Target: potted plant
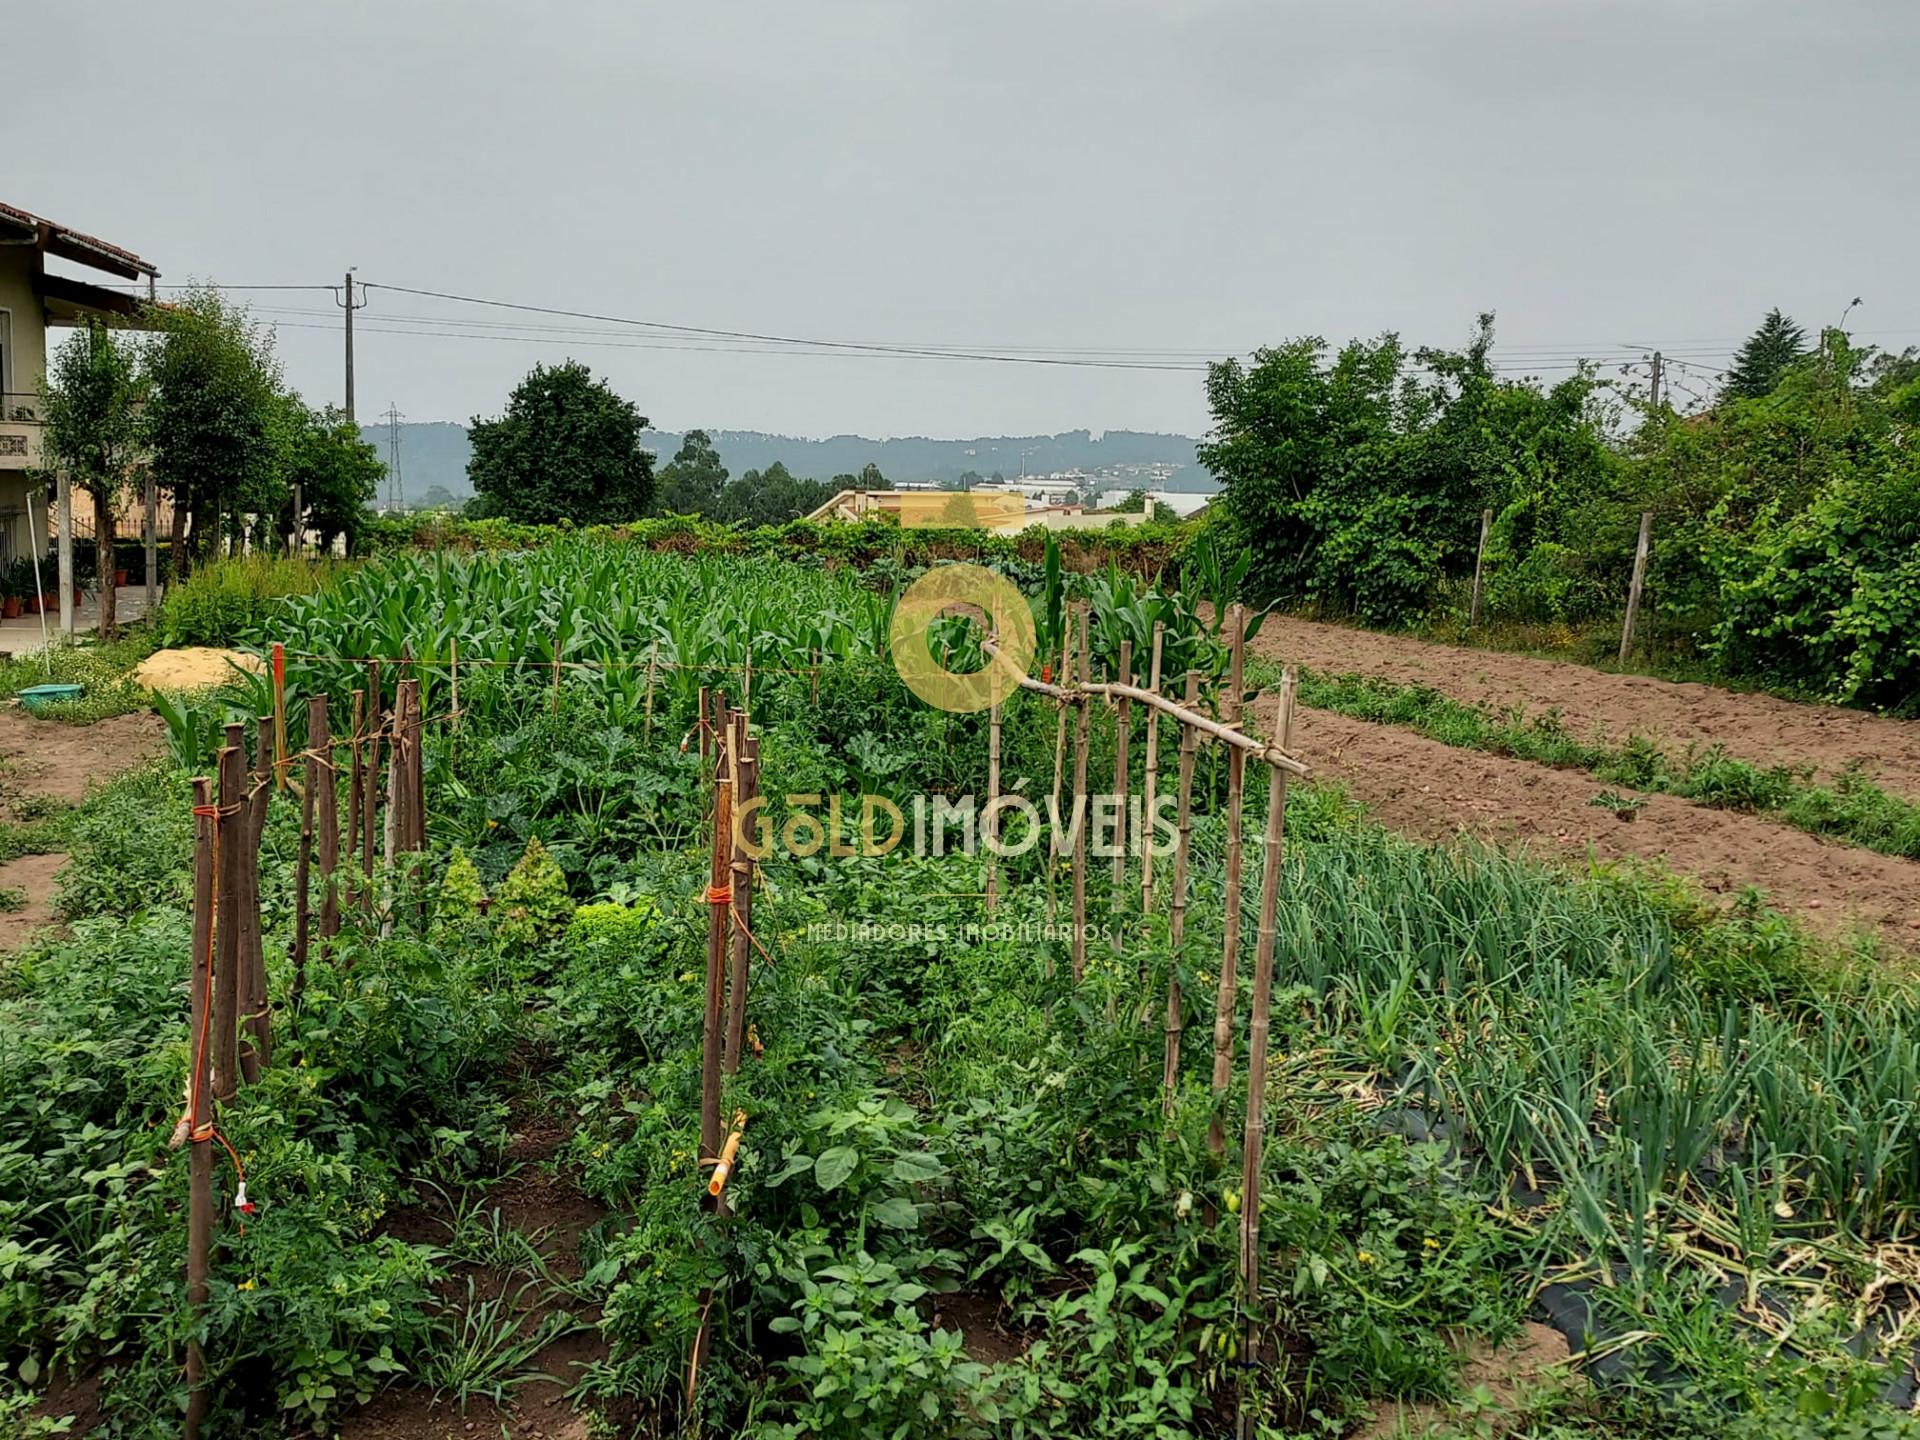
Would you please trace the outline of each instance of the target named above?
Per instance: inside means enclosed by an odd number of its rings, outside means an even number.
[[[17,619],[22,613],[22,600],[16,589],[11,572],[0,576],[0,619]]]

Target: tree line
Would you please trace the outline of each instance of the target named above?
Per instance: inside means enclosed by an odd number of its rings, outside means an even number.
[[[641,443],[650,420],[581,363],[570,361],[554,366],[538,366],[514,389],[500,417],[474,417],[468,429],[473,452],[467,470],[476,495],[463,512],[470,518],[500,518],[526,524],[618,524],[656,515],[684,515],[753,526],[782,523],[807,515],[843,489],[883,490],[888,482],[875,464],[823,481],[793,476],[781,461],[731,477],[706,431],[688,431],[676,456],[656,469],[656,456]]]
[[[1333,349],[1313,336],[1210,366],[1206,387],[1214,423],[1199,458],[1225,485],[1213,520],[1255,551],[1257,599],[1399,627],[1464,614],[1485,510],[1493,513],[1485,556],[1485,612],[1497,620],[1574,624],[1620,613],[1641,511],[1654,513],[1656,540],[1650,582],[1670,643],[1729,676],[1753,678],[1841,701],[1908,708],[1920,705],[1920,352],[1878,353],[1829,328],[1813,340],[1776,310],[1740,349],[1717,391],[1687,413],[1585,366],[1554,385],[1501,375],[1494,366],[1493,317],[1483,316],[1464,350],[1408,350],[1392,333]]]

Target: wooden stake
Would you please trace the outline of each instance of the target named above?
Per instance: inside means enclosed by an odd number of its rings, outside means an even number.
[[[561,658],[562,642],[557,632],[553,640],[552,663],[552,677],[550,713],[557,715],[559,705],[562,662]]]
[[[1149,706],[1146,712],[1146,746],[1144,764],[1142,832],[1142,914],[1151,913],[1153,896],[1153,845],[1156,832],[1155,813],[1157,797],[1158,737],[1159,709]],[[1153,629],[1148,689],[1159,693],[1161,682],[1164,623],[1156,622]]]
[[[1113,792],[1115,815],[1112,837],[1115,854],[1113,859],[1112,880],[1114,889],[1113,908],[1117,911],[1120,902],[1119,893],[1125,881],[1128,828],[1126,810],[1130,782],[1129,769],[1130,727],[1131,706],[1127,697],[1121,696],[1115,703],[1115,762]],[[1131,640],[1123,639],[1120,645],[1118,661],[1118,679],[1123,686],[1132,684],[1132,661]],[[1120,947],[1119,928],[1115,922],[1114,945],[1117,954]]]
[[[245,1031],[241,1056],[243,1074],[249,1083],[256,1083],[260,1070],[271,1062],[272,1045],[271,1000],[264,956],[264,940],[260,901],[259,860],[273,787],[274,716],[258,716],[253,777],[248,797],[243,873],[245,888],[240,918],[245,949],[242,982],[246,992],[246,1005],[242,1015]]]
[[[227,744],[218,752],[218,819],[216,827],[216,894],[214,904],[214,956],[211,1062],[213,1092],[216,1099],[224,1102],[237,1094],[239,1074],[238,1044],[239,954],[236,918],[236,885],[244,830],[242,797],[244,769],[241,751],[233,741],[240,726],[226,726]]]
[[[699,688],[696,733],[703,778],[709,754],[709,718],[710,696],[709,687],[703,686]]]
[[[214,851],[218,826],[211,813],[211,784],[206,777],[193,780],[195,819],[194,898],[190,984],[189,1068],[186,1113],[189,1149],[189,1194],[186,1302],[197,1323],[208,1301],[214,1210],[212,1191],[212,1104],[209,1048],[213,978],[211,951],[214,933]],[[197,1440],[209,1408],[203,1347],[197,1339],[188,1338],[185,1370],[189,1394],[184,1427],[188,1440]]]
[[[1641,514],[1627,606],[1617,662],[1623,666],[1627,663],[1635,632],[1649,554],[1652,512],[1648,511]]]
[[[984,846],[986,854],[985,909],[989,920],[995,915],[997,900],[997,856],[995,850],[999,836],[999,812],[995,803],[999,797],[1001,776],[1002,710],[997,702],[990,709],[987,797]]]
[[[319,930],[324,943],[338,932],[339,924],[338,870],[340,861],[336,750],[331,733],[328,700],[324,693],[310,700],[308,743],[310,754],[307,786],[316,797],[318,852],[322,889]]]
[[[1089,707],[1084,701],[1077,706],[1075,732],[1074,788],[1073,792],[1074,846],[1072,865],[1072,906],[1073,910],[1072,975],[1076,985],[1083,980],[1085,971],[1086,877],[1088,844],[1087,785]],[[1089,641],[1087,608],[1085,602],[1078,602],[1075,609],[1078,638],[1077,670],[1080,683],[1083,687],[1089,679]]]
[[[309,893],[311,864],[315,843],[315,820],[321,773],[316,760],[316,724],[324,731],[324,696],[312,696],[308,701],[307,754],[301,797],[301,827],[295,870],[295,931],[291,957],[294,974],[290,992],[293,1005],[297,1007],[305,986],[305,969],[309,953],[310,911]]]
[[[731,930],[723,1071],[729,1075],[737,1073],[742,1060],[746,1026],[746,1004],[750,991],[752,894],[754,879],[754,861],[748,850],[749,838],[744,832],[734,837],[730,831]],[[732,815],[741,814],[743,805],[757,794],[758,774],[757,742],[749,736],[746,715],[737,715],[734,727],[736,763],[732,768],[734,796]]]
[[[1493,512],[1489,509],[1482,509],[1478,546],[1470,602],[1469,627],[1477,626],[1481,603],[1485,558]]]
[[[648,665],[646,674],[644,738],[650,742],[653,725],[654,695],[656,680],[658,640],[656,636],[650,643]]]
[[[286,722],[285,665],[284,645],[277,642],[272,645],[271,660],[272,671],[273,773],[275,788],[281,790],[286,788],[289,763]]]
[[[731,785],[724,729],[716,725],[716,770],[713,785],[711,860],[705,1006],[703,1015],[700,1158],[704,1162],[717,1159],[724,1138],[721,1113],[724,1010],[729,909],[731,902]],[[701,1202],[718,1211],[724,1211],[724,1195]],[[718,706],[718,719],[726,719],[723,699]]]
[[[1184,959],[1185,923],[1188,898],[1192,819],[1191,798],[1199,735],[1191,727],[1182,726],[1179,744],[1176,844],[1169,912],[1170,965],[1165,1023],[1165,1053],[1163,1067],[1163,1110],[1170,1116],[1176,1096],[1184,1023],[1184,1003],[1179,976]],[[1198,703],[1201,679],[1198,670],[1188,670],[1185,681],[1185,702],[1190,708]]]
[[[459,652],[457,635],[450,638],[450,659],[449,663],[450,677],[451,729],[457,732],[460,728],[462,716],[459,692]],[[651,671],[649,681],[649,703],[651,698]]]
[[[1284,770],[1270,769],[1258,935],[1256,949],[1249,1048],[1248,1094],[1243,1149],[1242,1202],[1240,1236],[1240,1272],[1247,1327],[1242,1353],[1250,1364],[1257,1359],[1260,1334],[1259,1259],[1261,1192],[1272,990],[1277,924],[1277,903],[1283,857],[1284,823],[1288,778]],[[1282,748],[1291,748],[1295,678],[1292,669],[1285,672],[1276,710],[1275,739]],[[1249,1417],[1242,1415],[1243,1434],[1251,1431]]]
[[[1067,729],[1067,691],[1062,688],[1057,697],[1057,724],[1052,783],[1050,818],[1060,815]],[[1048,921],[1051,928],[1057,917],[1057,893],[1056,886],[1057,864],[1060,854],[1060,843],[1057,828],[1051,828],[1048,841],[1047,884]],[[1057,677],[1063,688],[1071,682],[1068,670],[1072,621],[1070,612],[1063,621],[1067,633],[1063,635]],[[1051,953],[1049,949],[1048,974],[1052,974]]]
[[[1244,752],[1237,749],[1228,752],[1228,789],[1226,815],[1226,861],[1223,953],[1216,1000],[1212,1086],[1216,1097],[1224,1093],[1230,1083],[1233,1059],[1233,1022],[1237,1006],[1237,975],[1242,909]],[[1229,611],[1229,683],[1222,716],[1237,729],[1243,706],[1245,608],[1236,602]],[[1224,1122],[1217,1103],[1208,1134],[1208,1148],[1215,1154],[1223,1153],[1225,1141]]]

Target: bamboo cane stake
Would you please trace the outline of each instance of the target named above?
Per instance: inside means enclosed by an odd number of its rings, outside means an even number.
[[[195,816],[194,892],[187,1118],[189,1149],[189,1194],[186,1302],[197,1322],[208,1301],[213,1222],[210,1070],[206,1039],[211,1034],[212,946],[214,930],[214,849],[218,824],[211,810],[211,784],[205,776],[193,780]],[[197,1440],[209,1408],[203,1347],[196,1338],[188,1338],[186,1360],[188,1399],[185,1422],[186,1440]]]
[[[558,714],[562,669],[562,653],[563,643],[557,631],[553,639],[551,673],[552,677],[551,690],[550,713],[554,715]]]
[[[1057,697],[1057,722],[1053,769],[1050,817],[1059,816],[1062,794],[1067,728],[1067,690],[1050,686],[1049,690]],[[1060,853],[1057,827],[1051,827],[1049,834],[1049,857],[1047,867],[1047,898],[1049,927],[1053,925],[1057,917],[1057,863]],[[1072,621],[1070,612],[1064,619],[1058,675],[1063,684],[1068,680],[1068,667]],[[1049,950],[1049,974],[1051,974],[1051,954]]]
[[[731,908],[732,917],[723,1070],[728,1075],[737,1073],[742,1060],[746,1029],[746,1006],[751,984],[751,923],[754,862],[748,848],[749,838],[744,832],[734,835],[729,828]],[[746,715],[737,715],[733,733],[736,761],[732,768],[734,796],[732,815],[738,817],[757,791],[758,775],[757,742],[749,736]]]
[[[696,734],[704,785],[704,780],[709,752],[709,719],[710,693],[707,686],[699,687],[696,729]]]
[[[1076,708],[1073,805],[1074,835],[1072,878],[1073,933],[1072,940],[1072,975],[1076,985],[1083,980],[1086,960],[1085,948],[1087,841],[1087,782],[1089,715],[1087,706],[1083,704]],[[1080,684],[1084,688],[1088,679],[1089,649],[1088,620],[1085,601],[1075,606],[1078,641],[1077,667]]]
[[[320,933],[323,943],[337,933],[339,926],[338,870],[340,857],[336,754],[337,750],[331,734],[328,697],[320,694],[310,702],[308,747],[312,755],[309,764],[308,788],[316,794],[319,869],[321,877]]]
[[[285,655],[283,643],[275,642],[272,647],[271,662],[272,671],[273,761],[274,786],[278,790],[285,790],[290,762],[287,739],[285,677]]]
[[[999,813],[996,803],[1000,795],[1001,773],[1002,715],[1001,706],[996,702],[989,711],[988,792],[985,816],[986,834],[983,842],[986,853],[985,908],[989,920],[994,916],[997,904],[997,857],[995,849],[999,838]]]
[[[1226,865],[1223,951],[1216,1000],[1212,1088],[1216,1097],[1224,1094],[1230,1083],[1233,1063],[1233,1022],[1237,1006],[1238,970],[1241,931],[1245,751],[1229,750],[1226,816]],[[1223,718],[1237,727],[1244,705],[1244,607],[1236,602],[1228,613],[1229,670],[1228,691],[1222,710]],[[1224,1120],[1217,1103],[1208,1131],[1208,1148],[1217,1155],[1225,1151]]]
[[[248,1042],[242,1052],[242,1070],[250,1084],[258,1079],[258,1071],[270,1063],[272,1051],[272,1006],[264,955],[264,940],[260,901],[260,856],[274,783],[273,754],[275,719],[269,714],[258,717],[253,782],[249,792],[243,873],[245,892],[240,918],[245,946],[243,981],[247,988],[247,1005],[243,1014]]]
[[[1177,1090],[1184,1021],[1184,1003],[1180,981],[1180,967],[1183,963],[1190,860],[1192,817],[1191,797],[1199,735],[1191,726],[1182,726],[1179,744],[1176,845],[1169,910],[1170,963],[1165,1028],[1165,1053],[1163,1067],[1163,1112],[1171,1115]],[[1200,677],[1196,670],[1186,672],[1185,699],[1189,708],[1198,704]]]
[[[312,696],[308,701],[307,754],[301,797],[301,828],[295,869],[295,932],[291,956],[294,974],[290,992],[293,1005],[297,1006],[304,990],[311,926],[310,875],[315,844],[316,813],[320,773],[317,758],[316,724],[324,730],[324,696]]]
[[[1256,949],[1249,1048],[1248,1093],[1243,1150],[1242,1201],[1240,1233],[1240,1268],[1247,1325],[1243,1353],[1250,1363],[1256,1356],[1260,1335],[1259,1257],[1261,1178],[1265,1132],[1265,1110],[1278,897],[1283,857],[1284,820],[1288,781],[1286,773],[1277,769],[1270,771],[1258,937]],[[1291,746],[1295,679],[1292,669],[1285,672],[1276,708],[1275,736],[1281,746]],[[1242,1414],[1242,1433],[1251,1433],[1251,1418]]]
[[[450,653],[449,667],[450,679],[451,729],[456,732],[461,728],[462,718],[459,690],[459,651],[457,635],[449,639]]]
[[[1129,764],[1131,701],[1122,693],[1115,702],[1115,763],[1112,795],[1115,813],[1112,837],[1115,853],[1112,867],[1113,907],[1117,912],[1120,902],[1120,891],[1125,883],[1128,828],[1126,809],[1129,791]],[[1120,645],[1118,661],[1118,678],[1121,684],[1130,686],[1132,681],[1132,659],[1131,640],[1123,639]],[[1119,929],[1116,922],[1114,934],[1114,947],[1117,954],[1120,948]]]
[[[239,1072],[237,1011],[239,950],[237,940],[235,888],[240,852],[243,774],[241,750],[231,742],[238,726],[227,726],[228,743],[218,752],[218,817],[215,830],[216,858],[215,924],[211,1058],[213,1092],[217,1100],[229,1100],[237,1093]]]
[[[657,662],[658,640],[656,636],[650,643],[646,680],[644,711],[644,738],[650,742],[653,728],[654,696],[657,673]]]
[[[360,832],[360,809],[363,787],[362,764],[362,739],[365,728],[365,691],[356,687],[351,692],[349,746],[348,816],[346,831],[346,855],[350,859],[358,852]]]
[[[716,1159],[723,1141],[721,1107],[724,990],[726,975],[728,922],[731,899],[730,872],[731,786],[723,725],[716,725],[716,769],[713,786],[710,886],[707,895],[709,914],[705,1005],[703,1015],[700,1153],[703,1162]],[[718,1212],[724,1210],[724,1197],[710,1197],[704,1203]],[[717,704],[717,719],[725,722],[725,703],[722,697]]]
[[[1142,914],[1151,913],[1153,897],[1153,842],[1156,831],[1155,810],[1157,795],[1158,735],[1159,708],[1147,706],[1146,719],[1141,847],[1142,881]],[[1148,689],[1155,694],[1159,693],[1162,677],[1164,623],[1157,621],[1153,627]]]

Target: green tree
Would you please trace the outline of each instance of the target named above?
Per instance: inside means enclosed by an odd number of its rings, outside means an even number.
[[[570,361],[555,367],[537,366],[515,389],[501,418],[489,420],[475,417],[468,429],[473,450],[468,469],[482,512],[526,523],[615,523],[639,518],[650,509],[654,493],[653,455],[640,444],[647,422],[634,405],[593,377],[585,365]]]
[[[96,548],[100,601],[99,632],[104,639],[116,634],[115,509],[129,487],[140,444],[141,410],[146,385],[134,347],[96,321],[61,345],[42,384],[43,447],[50,465],[67,473],[71,482],[92,497],[96,520]]]
[[[1806,354],[1805,332],[1775,307],[1736,353],[1722,392],[1724,399],[1758,399],[1772,392],[1787,369]]]
[[[290,537],[294,528],[293,495],[297,494],[305,511],[305,527],[316,533],[321,550],[329,549],[336,538],[344,536],[349,554],[356,549],[386,469],[374,445],[363,440],[357,427],[335,406],[310,411],[295,398],[291,398],[285,480],[290,500],[281,517],[281,536]]]
[[[1585,571],[1585,552],[1567,552],[1566,538],[1617,540],[1617,506],[1596,517],[1584,508],[1599,497],[1614,503],[1617,464],[1603,434],[1593,379],[1584,372],[1545,391],[1523,381],[1503,380],[1491,366],[1492,316],[1483,316],[1464,352],[1422,351],[1410,358],[1395,335],[1350,343],[1333,356],[1318,336],[1256,352],[1249,366],[1232,359],[1210,367],[1207,386],[1215,427],[1198,458],[1224,482],[1220,508],[1238,540],[1256,553],[1252,583],[1259,598],[1325,604],[1376,623],[1404,623],[1433,604],[1440,586],[1472,572],[1480,509],[1493,508],[1513,546]],[[1597,604],[1592,586],[1555,574],[1563,607]]]
[[[821,482],[794,477],[783,463],[775,461],[765,471],[749,470],[724,488],[717,519],[754,526],[785,523],[806,515],[830,498],[835,491]]]
[[[888,482],[876,463],[870,461],[864,465],[856,478],[856,488],[861,491],[878,491],[887,489]]]
[[[237,537],[244,514],[277,515],[285,501],[282,448],[287,436],[280,370],[271,335],[215,288],[191,290],[164,312],[162,336],[150,355],[151,396],[145,412],[145,433],[155,479],[171,496],[174,512],[171,553],[175,579],[188,574],[187,525],[191,519],[194,548],[212,554],[222,533]]]
[[[707,432],[698,429],[687,432],[677,455],[658,473],[657,508],[664,514],[712,516],[718,515],[722,494],[730,477]]]

